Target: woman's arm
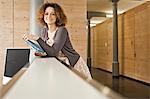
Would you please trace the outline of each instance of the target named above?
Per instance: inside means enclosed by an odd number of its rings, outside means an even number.
[[[61,50],[63,47],[67,38],[68,34],[68,32],[65,27],[60,27],[57,31],[55,36],[54,39],[54,44],[51,46],[50,46],[40,38],[37,40],[37,41],[47,54],[49,56],[57,56],[58,52],[61,51]]]

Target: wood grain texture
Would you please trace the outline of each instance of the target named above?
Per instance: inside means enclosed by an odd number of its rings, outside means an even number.
[[[13,25],[12,27],[13,21],[13,15],[12,17],[13,11],[13,1],[11,0],[3,1],[5,0],[0,0],[0,24],[1,22],[0,27],[0,46],[1,44],[0,49],[0,87],[2,84],[2,80],[4,68],[5,51],[6,48],[9,47],[13,47]]]
[[[29,15],[30,17],[29,13],[30,5],[30,0],[15,0],[14,5],[14,47],[27,47],[27,46],[23,40],[22,37],[21,33],[29,33]]]

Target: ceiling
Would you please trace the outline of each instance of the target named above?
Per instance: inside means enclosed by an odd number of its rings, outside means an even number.
[[[112,0],[87,0],[87,7],[88,11],[92,11],[101,12],[108,13],[112,14]],[[128,10],[133,8],[137,6],[146,2],[146,1],[150,1],[150,0],[119,0],[118,5],[118,14],[120,14],[127,11]],[[95,24],[100,23],[109,18],[105,17],[93,17],[91,20],[91,24],[92,26],[94,25],[95,27]]]

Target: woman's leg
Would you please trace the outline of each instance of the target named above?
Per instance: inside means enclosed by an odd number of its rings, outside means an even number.
[[[89,69],[87,65],[81,56],[75,65],[74,68],[74,69],[81,73],[88,79],[92,79]]]

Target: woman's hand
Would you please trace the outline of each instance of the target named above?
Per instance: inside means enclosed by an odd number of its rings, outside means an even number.
[[[23,38],[25,41],[30,40],[35,40],[35,41],[39,39],[40,38],[36,35],[30,34],[23,34]]]
[[[34,52],[35,56],[45,56],[48,55],[44,52],[45,53],[41,52],[35,52],[35,54]]]

